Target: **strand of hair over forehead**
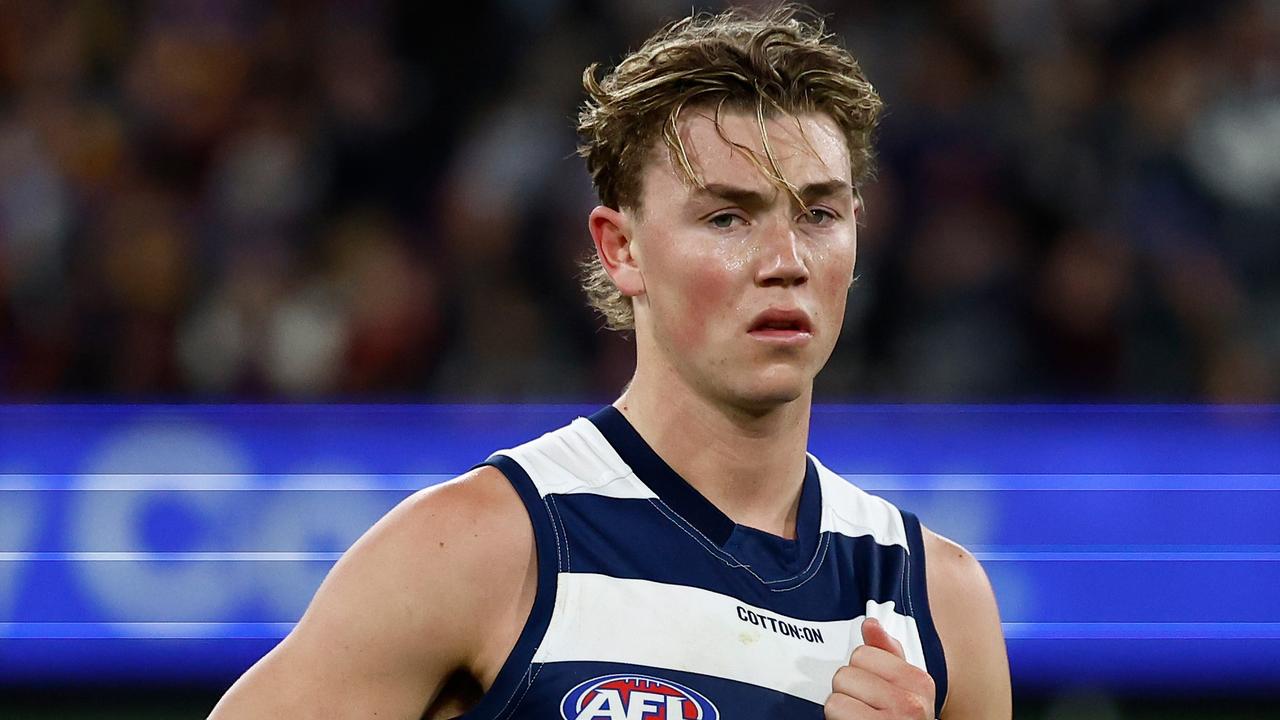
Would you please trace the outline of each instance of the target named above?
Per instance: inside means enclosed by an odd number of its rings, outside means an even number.
[[[817,47],[831,38],[820,17],[794,5],[784,5],[761,16],[750,16],[737,9],[717,15],[703,13],[677,21],[654,36],[601,81],[596,81],[597,64],[584,72],[584,85],[600,110],[635,101],[635,114],[643,114],[671,100],[671,95],[653,91],[663,86],[686,85],[661,127],[661,136],[683,173],[696,184],[700,184],[678,131],[678,121],[686,105],[719,96],[714,122],[721,138],[741,151],[769,179],[797,196],[797,189],[782,175],[768,139],[765,120],[771,114],[787,115],[784,101],[795,110],[813,109],[809,89],[823,86],[838,91],[853,84],[866,87],[832,94],[852,99],[842,106],[827,108],[847,134],[849,127],[872,126],[880,104],[868,82],[855,76],[820,67],[802,70],[788,81],[774,62],[781,48],[803,54],[807,48],[823,55],[823,65],[831,66],[833,46]],[[754,113],[764,146],[766,164],[746,147],[725,137],[719,122],[724,105],[734,97],[735,84],[743,96],[755,97]],[[587,105],[583,118],[595,115],[594,132],[598,137],[608,134],[609,114]],[[734,22],[736,40],[748,39],[744,52],[723,39],[725,21]],[[685,67],[689,69],[657,73],[652,77],[640,79],[645,67],[660,63]],[[837,63],[856,71],[857,61],[836,47]],[[795,17],[800,12],[814,16],[808,23]],[[690,62],[679,62],[680,55],[691,55]],[[859,147],[866,144],[866,138],[858,137]]]
[[[821,18],[815,15],[811,25],[807,27],[794,17],[800,8],[788,5],[780,7],[759,19],[747,18],[735,9],[720,15],[700,14],[677,21],[657,37],[653,56],[670,49],[661,47],[673,37],[713,38],[714,22],[730,18],[738,19],[743,35],[749,36],[746,62],[752,69],[754,78],[727,67],[717,75],[733,79],[750,88],[755,99],[754,115],[767,164],[749,147],[728,137],[720,121],[729,96],[723,94],[716,106],[713,124],[720,139],[740,152],[766,179],[787,191],[802,208],[806,206],[796,186],[785,177],[773,151],[766,122],[768,108],[780,115],[789,114],[776,97],[798,96],[797,90],[803,90],[802,108],[811,109],[811,102],[803,80],[832,75],[830,71],[813,69],[801,72],[793,79],[790,89],[770,56],[771,50],[783,46],[830,40]],[[673,107],[663,128],[664,140],[687,177],[696,184],[702,184],[693,168],[678,129],[679,119],[687,103],[710,90],[690,95]],[[792,117],[799,134],[816,154],[798,118]],[[685,48],[706,55],[711,51],[710,45],[696,45]]]

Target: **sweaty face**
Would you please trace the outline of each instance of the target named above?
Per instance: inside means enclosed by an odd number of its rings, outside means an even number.
[[[643,176],[640,212],[628,212],[636,260],[643,276],[644,292],[634,298],[638,342],[696,391],[743,409],[762,410],[806,396],[813,379],[829,357],[840,330],[856,256],[855,206],[846,144],[833,120],[821,113],[765,119],[770,149],[782,176],[798,189],[803,206],[792,194],[766,177],[747,154],[751,152],[764,167],[771,167],[754,113],[730,112],[721,114],[719,131],[711,111],[686,110],[679,128],[691,165],[704,187],[700,188],[673,166],[664,145],[656,148]]]

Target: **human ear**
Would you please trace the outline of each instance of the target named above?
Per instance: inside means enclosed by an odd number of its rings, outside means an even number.
[[[598,206],[590,212],[588,223],[598,258],[620,292],[628,298],[644,294],[644,280],[635,255],[635,245],[626,216],[622,211],[604,206]]]

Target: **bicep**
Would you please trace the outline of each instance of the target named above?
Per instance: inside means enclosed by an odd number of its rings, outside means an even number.
[[[443,488],[410,497],[371,528],[334,566],[294,630],[235,683],[215,709],[212,718],[331,717],[419,718],[449,675],[466,664],[473,619],[479,614],[465,577],[478,558],[465,520],[472,503],[463,489]]]
[[[300,622],[280,644],[253,666],[230,690],[213,716],[242,718],[261,717],[419,717],[433,690],[431,680],[444,674],[446,658],[427,653],[414,638],[413,620],[402,606],[405,589],[394,573],[378,570],[389,559],[376,540],[362,547],[358,542],[330,572]]]
[[[973,556],[957,544],[926,530],[927,571],[931,611],[947,659],[948,691],[941,720],[989,720],[1012,717],[1012,707],[1008,659],[998,610],[993,590],[983,568]]]

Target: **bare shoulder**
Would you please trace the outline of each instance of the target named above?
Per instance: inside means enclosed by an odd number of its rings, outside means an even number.
[[[465,626],[460,645],[461,661],[470,662],[477,649],[476,640],[484,634],[476,630],[492,619],[487,611],[501,609],[525,583],[533,553],[533,530],[526,511],[513,486],[498,469],[486,466],[437,486],[416,492],[391,511],[351,548],[351,561],[365,561],[367,571],[392,584],[388,587],[413,607],[422,608],[426,599],[433,599],[438,613],[455,614],[460,627]],[[437,645],[429,649],[436,656],[443,648]]]
[[[237,682],[214,710],[213,717],[421,717],[451,676],[459,672],[475,673],[505,640],[500,628],[517,613],[531,579],[535,582],[532,528],[519,496],[500,471],[487,466],[406,498],[365,533],[333,567],[293,632]]]
[[[942,720],[997,720],[1012,716],[1010,681],[1007,656],[996,600],[986,573],[976,558],[962,546],[923,527],[927,580],[931,612],[946,656],[948,675],[948,692],[942,715]]]

